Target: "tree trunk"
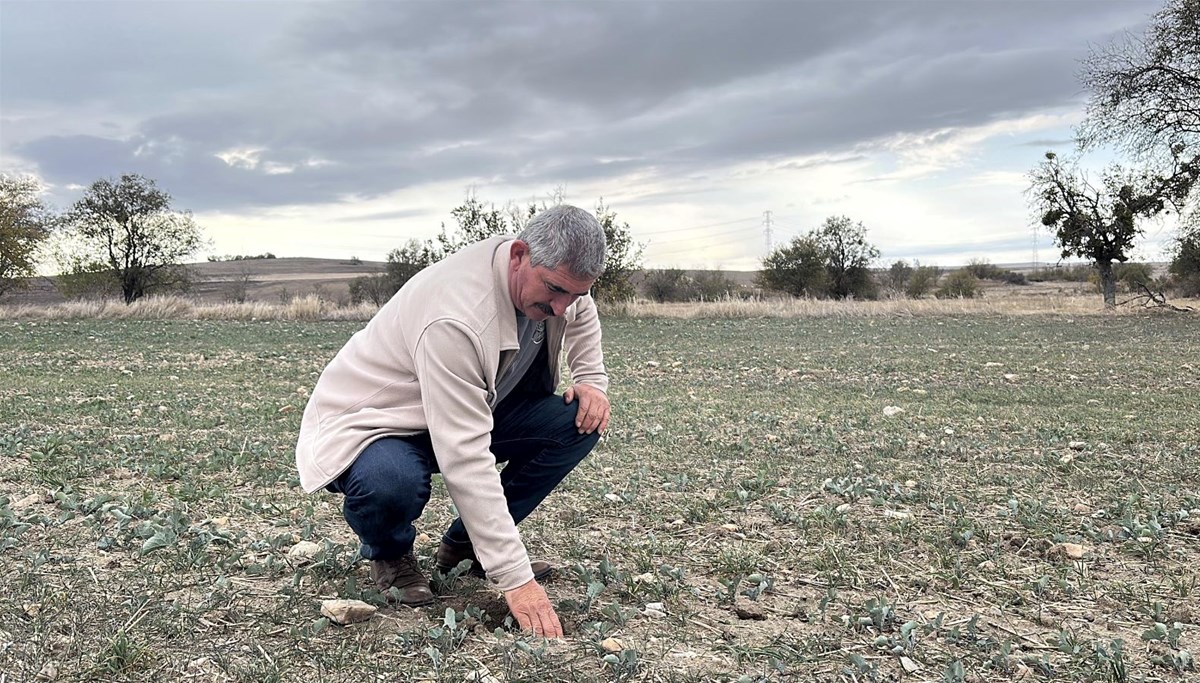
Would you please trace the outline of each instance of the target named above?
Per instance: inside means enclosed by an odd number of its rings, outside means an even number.
[[[1099,261],[1096,265],[1098,271],[1104,302],[1105,308],[1112,308],[1116,306],[1116,284],[1114,268],[1111,260],[1106,261]]]

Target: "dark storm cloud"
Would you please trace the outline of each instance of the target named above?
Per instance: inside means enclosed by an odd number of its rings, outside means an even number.
[[[6,116],[28,111],[54,111],[53,128],[0,139],[3,153],[32,161],[50,182],[85,184],[99,177],[137,171],[157,179],[189,209],[223,209],[368,197],[431,181],[500,182],[550,185],[608,178],[635,171],[670,175],[699,172],[731,163],[824,153],[847,157],[897,134],[976,125],[1072,105],[1082,97],[1073,75],[1087,46],[1143,19],[1150,7],[1111,2],[782,2],[538,3],[383,2],[367,3],[8,3],[1,35],[0,90]],[[73,110],[85,101],[108,112],[124,134],[110,138],[68,132]],[[217,154],[255,149],[254,168],[227,164]]]

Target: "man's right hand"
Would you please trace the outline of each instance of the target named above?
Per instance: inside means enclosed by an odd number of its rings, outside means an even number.
[[[520,627],[545,638],[563,638],[563,632],[560,622],[543,588],[534,579],[505,593],[505,598],[512,613],[516,618]]]

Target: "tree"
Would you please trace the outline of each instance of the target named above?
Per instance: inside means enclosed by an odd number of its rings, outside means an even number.
[[[170,195],[157,187],[153,180],[134,174],[125,174],[117,181],[102,179],[92,184],[68,213],[67,220],[82,243],[81,248],[109,267],[120,285],[124,302],[131,303],[153,290],[179,284],[187,278],[181,263],[183,258],[194,253],[206,244],[199,227],[188,212],[172,211]]]
[[[1124,40],[1094,49],[1086,60],[1081,75],[1082,84],[1091,92],[1085,120],[1079,130],[1080,143],[1085,149],[1099,144],[1114,143],[1139,156],[1153,155],[1170,149],[1177,144],[1191,146],[1200,140],[1200,4],[1194,0],[1168,0],[1164,8],[1152,16],[1143,37],[1125,35]]]
[[[1178,239],[1175,255],[1169,266],[1169,271],[1179,292],[1184,296],[1200,296],[1200,232],[1184,235]]]
[[[789,243],[774,250],[763,259],[762,268],[756,279],[756,284],[763,289],[785,292],[794,296],[823,297],[828,293],[828,278],[824,255],[820,247],[812,236],[797,236]]]
[[[34,177],[0,175],[0,296],[12,289],[28,285],[27,279],[35,274],[35,257],[39,246],[48,237],[56,219],[40,199],[41,185]]]
[[[829,292],[833,297],[841,299],[852,297],[873,298],[877,296],[875,284],[871,277],[870,263],[879,257],[881,251],[866,241],[866,230],[862,223],[854,223],[846,216],[827,218],[821,227],[811,233],[812,238],[822,253],[828,277]]]
[[[441,250],[431,241],[422,242],[411,238],[406,244],[389,252],[384,274],[355,277],[349,284],[351,301],[355,303],[370,301],[378,306],[386,302],[410,279],[426,267],[440,259]]]
[[[935,266],[917,266],[910,277],[905,288],[905,292],[908,297],[916,299],[921,297],[933,290],[937,283],[941,275],[941,269]]]
[[[915,269],[904,260],[897,260],[891,264],[885,277],[886,284],[890,290],[903,293]]]
[[[426,252],[431,260],[423,265],[437,261],[465,246],[496,235],[519,233],[526,223],[549,204],[530,204],[523,210],[519,210],[510,202],[506,210],[497,209],[494,205],[487,207],[470,191],[464,204],[451,211],[459,228],[453,233],[447,233],[444,223],[436,241],[427,243]],[[619,301],[631,299],[636,292],[631,280],[632,274],[639,269],[644,245],[634,242],[629,224],[617,222],[617,214],[600,198],[594,213],[606,236],[605,269],[592,287],[592,296],[598,300]],[[562,199],[561,192],[557,190],[553,198],[559,204]]]
[[[644,245],[634,242],[629,223],[618,223],[616,213],[609,208],[601,198],[597,203],[595,214],[604,231],[606,240],[605,259],[605,269],[593,286],[592,291],[595,298],[606,301],[626,301],[632,299],[636,291],[631,281],[633,273],[640,269]],[[535,214],[531,207],[530,216]]]
[[[1182,159],[1175,153],[1170,168],[1163,173],[1146,170],[1136,174],[1114,166],[1104,173],[1102,187],[1096,188],[1075,167],[1065,165],[1054,153],[1048,152],[1045,160],[1031,175],[1032,203],[1043,225],[1053,229],[1055,242],[1062,248],[1062,258],[1077,257],[1088,259],[1097,270],[1106,307],[1115,306],[1115,287],[1114,262],[1125,262],[1141,231],[1137,220],[1155,216],[1170,207],[1178,209],[1200,177],[1200,163]]]

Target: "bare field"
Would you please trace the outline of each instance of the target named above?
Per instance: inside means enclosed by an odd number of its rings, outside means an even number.
[[[1005,313],[1003,308],[808,314],[785,318],[614,317],[606,322],[604,343],[613,377],[614,424],[598,449],[522,527],[531,552],[560,568],[547,587],[568,629],[565,641],[545,644],[506,628],[504,602],[480,581],[456,576],[439,581],[440,603],[418,610],[390,607],[371,587],[334,495],[300,493],[292,467],[292,447],[301,411],[318,372],[361,322],[19,318],[0,322],[0,573],[0,680],[117,681],[172,680],[221,681],[767,681],[1180,681],[1195,676],[1193,657],[1200,645],[1200,328],[1193,314],[1097,313]],[[451,510],[440,484],[420,525],[419,557],[426,567]],[[369,621],[342,627],[321,616],[321,601],[357,598],[380,608]],[[315,557],[288,554],[301,540],[317,544]]]

